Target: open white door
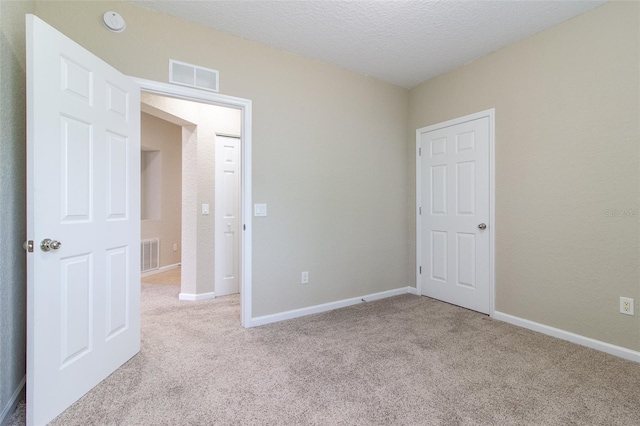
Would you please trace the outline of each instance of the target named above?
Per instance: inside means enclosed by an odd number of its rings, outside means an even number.
[[[27,15],[27,232],[35,247],[27,257],[27,420],[28,424],[46,424],[139,351],[140,345],[139,173],[140,163],[139,120],[139,88],[134,82],[33,15]],[[52,239],[48,246],[40,243]]]

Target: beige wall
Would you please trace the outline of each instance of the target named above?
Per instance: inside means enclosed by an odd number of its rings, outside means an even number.
[[[410,130],[490,108],[496,109],[496,307],[499,311],[635,350],[640,349],[640,316],[631,317],[619,314],[619,296],[625,296],[640,301],[639,195],[640,86],[639,3],[614,3],[609,4],[424,83],[411,90]],[[410,136],[408,151],[414,166],[415,138]],[[632,213],[608,218],[607,210]],[[409,170],[409,180],[415,185],[415,166]]]
[[[183,195],[182,209],[185,220],[183,230],[183,245],[185,249],[182,266],[182,293],[199,294],[215,292],[215,254],[214,250],[215,232],[215,211],[214,194],[215,172],[215,142],[216,134],[241,136],[241,110],[193,102],[146,93],[141,96],[142,102],[153,107],[189,124],[185,130],[189,135],[182,146],[184,178],[182,187]],[[209,204],[210,215],[201,215],[201,204]]]
[[[180,263],[181,231],[181,214],[182,206],[181,193],[182,171],[182,127],[142,112],[141,117],[141,143],[144,148],[161,152],[161,180],[158,184],[160,191],[160,217],[156,220],[141,220],[141,239],[160,238],[160,267],[174,265]],[[177,251],[173,251],[173,243],[178,245]]]

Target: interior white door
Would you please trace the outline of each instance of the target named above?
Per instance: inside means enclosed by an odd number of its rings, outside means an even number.
[[[418,130],[418,142],[420,149],[420,164],[421,212],[419,217],[421,232],[420,236],[421,294],[487,314],[490,310],[490,240],[489,225],[490,221],[489,154],[490,120],[487,116],[455,124],[445,123]]]
[[[215,163],[215,236],[215,295],[220,296],[239,293],[239,267],[240,249],[239,245],[240,239],[239,235],[240,219],[240,138],[227,136],[216,136]]]
[[[46,424],[139,351],[140,347],[139,179],[140,173],[139,89],[131,80],[35,16],[27,15],[27,189],[27,237],[35,242],[35,251],[27,255],[27,424]],[[47,237],[62,244],[51,243],[49,251],[39,245]]]

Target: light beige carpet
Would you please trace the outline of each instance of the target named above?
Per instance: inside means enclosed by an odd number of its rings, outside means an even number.
[[[56,425],[339,425],[640,425],[640,365],[491,319],[486,316],[423,297],[407,295],[248,330],[239,326],[239,301],[237,296],[198,302],[177,301],[178,287],[142,284],[142,351],[52,422]]]

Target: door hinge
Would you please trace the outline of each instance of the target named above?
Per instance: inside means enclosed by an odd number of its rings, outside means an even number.
[[[23,247],[27,252],[32,253],[34,250],[34,244],[33,240],[28,240],[23,243]]]
[[[419,149],[419,156],[421,156],[422,152],[421,146]]]
[[[419,214],[420,216],[422,212],[421,207],[420,205],[419,210]]]
[[[419,274],[423,273],[422,272],[422,268],[420,265],[419,270]]]
[[[243,230],[247,231],[246,230],[246,224],[243,224]]]

